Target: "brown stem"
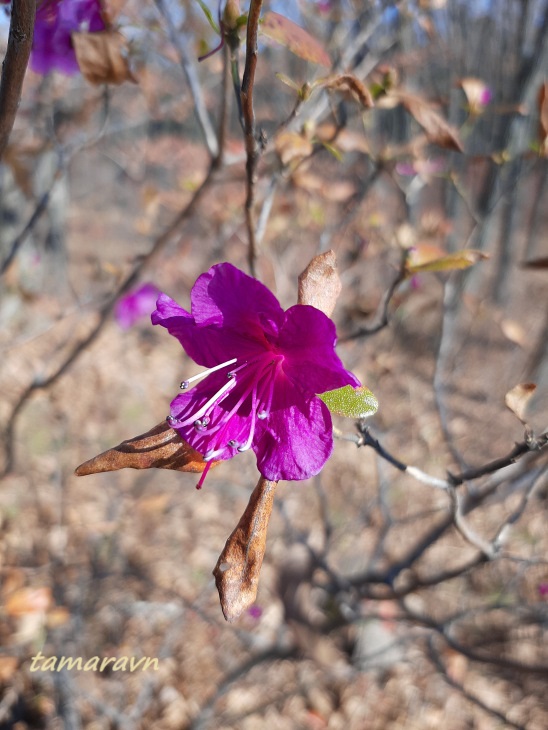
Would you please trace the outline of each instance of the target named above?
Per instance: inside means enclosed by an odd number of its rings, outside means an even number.
[[[36,0],[14,0],[13,2],[8,43],[0,80],[0,159],[2,158],[12,130],[21,97],[23,82],[31,50],[36,12]]]
[[[244,132],[247,160],[246,164],[247,184],[247,191],[245,208],[249,242],[248,261],[251,274],[255,276],[256,245],[255,224],[253,210],[255,177],[258,158],[258,146],[255,131],[255,120],[253,104],[253,88],[258,55],[258,46],[257,42],[259,18],[262,6],[262,0],[251,0],[248,18],[247,31],[246,59],[241,91],[241,99],[244,124]]]

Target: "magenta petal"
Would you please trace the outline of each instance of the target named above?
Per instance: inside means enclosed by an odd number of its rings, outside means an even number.
[[[198,278],[191,292],[192,312],[197,324],[222,326],[245,332],[248,338],[259,337],[264,340],[264,329],[275,334],[284,317],[284,313],[274,295],[259,281],[247,275],[229,263],[223,263],[214,266],[206,273]]]
[[[150,317],[153,325],[159,324],[165,327],[172,335],[178,339],[185,351],[197,364],[207,367],[212,367],[235,357],[245,358],[252,357],[265,349],[264,337],[258,341],[254,338],[249,338],[246,330],[238,331],[212,326],[200,326],[195,322],[194,317],[181,307],[173,300],[165,294],[161,294],[157,302],[157,307]]]
[[[347,385],[359,386],[360,382],[354,375],[345,369],[334,349],[336,331],[333,322],[321,311],[311,306],[297,305],[290,308],[285,314],[285,321],[281,329],[278,347],[284,355],[283,371],[292,382],[297,385],[304,394],[315,395]]]
[[[292,389],[290,393],[286,393],[286,399],[292,403],[288,407],[272,411],[266,420],[257,422],[257,431],[253,447],[257,457],[257,465],[260,472],[265,478],[273,480],[304,480],[319,473],[333,450],[332,422],[329,410],[320,399],[305,400],[296,390]]]

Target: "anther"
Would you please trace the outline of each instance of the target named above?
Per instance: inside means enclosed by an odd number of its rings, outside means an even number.
[[[230,440],[229,440],[227,444],[228,446],[233,448],[235,447],[237,443],[236,440],[232,439]]]
[[[180,386],[182,390],[186,390],[192,382],[198,380],[207,376],[216,371],[233,364],[237,361],[237,357],[232,359],[218,365],[208,369],[186,380],[182,381]]]
[[[263,420],[267,418],[268,414],[268,412],[266,411],[262,411],[257,413],[257,418],[261,420]]]

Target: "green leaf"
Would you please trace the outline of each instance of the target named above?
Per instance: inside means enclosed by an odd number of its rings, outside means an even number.
[[[329,143],[324,141],[321,141],[322,146],[339,162],[343,162],[343,155],[336,147]]]
[[[419,273],[446,271],[465,269],[488,257],[488,255],[480,251],[472,249],[466,249],[433,259],[420,261],[420,258],[414,258],[412,253],[406,264],[406,274],[409,276]]]
[[[378,408],[378,403],[377,399],[370,390],[362,386],[355,387],[349,385],[317,395],[327,406],[331,412],[337,415],[353,418],[363,418],[374,414]]]
[[[216,33],[220,35],[220,29],[213,17],[211,10],[207,6],[203,0],[197,0],[198,3],[206,16],[208,21],[212,28]]]

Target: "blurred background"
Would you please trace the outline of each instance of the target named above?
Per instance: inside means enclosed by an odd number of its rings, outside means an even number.
[[[121,35],[133,82],[93,85],[80,73],[27,73],[19,115],[0,169],[0,571],[0,728],[308,729],[547,728],[548,480],[546,450],[530,451],[515,464],[462,485],[457,507],[448,493],[414,479],[363,445],[352,419],[336,418],[335,453],[316,479],[278,485],[256,604],[232,625],[223,620],[212,571],[259,478],[251,451],[213,470],[198,493],[195,475],[161,470],[121,471],[78,478],[72,472],[81,462],[162,422],[181,380],[200,370],[165,331],[149,324],[156,291],[164,291],[186,308],[194,280],[214,263],[225,260],[249,272],[244,141],[233,84],[244,72],[245,34],[198,64],[220,42],[203,7],[217,23],[217,5],[182,0],[130,1],[105,6]],[[507,455],[524,437],[524,425],[505,405],[505,394],[518,383],[536,383],[524,420],[537,437],[548,423],[547,135],[548,3],[544,0],[305,1],[264,3],[254,95],[257,131],[262,145],[255,188],[256,273],[286,308],[297,302],[297,276],[317,253],[334,249],[343,286],[335,313],[341,359],[379,399],[379,412],[367,422],[374,437],[397,459],[439,479]],[[48,657],[157,657],[158,671],[30,671],[37,651]],[[2,55],[5,49],[10,7],[0,6]]]

